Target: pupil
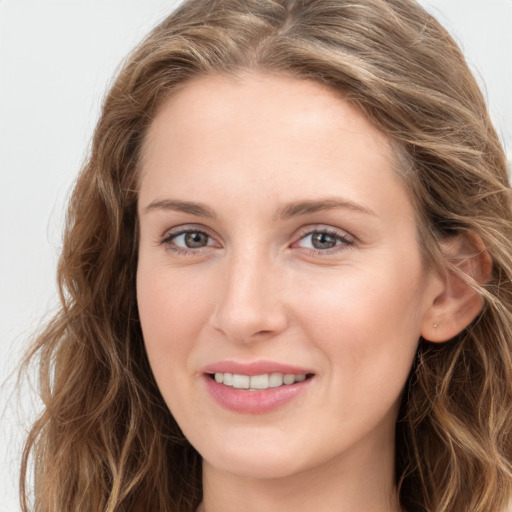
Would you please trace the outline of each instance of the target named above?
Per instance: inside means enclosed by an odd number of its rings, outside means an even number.
[[[191,248],[195,248],[202,247],[207,245],[207,235],[203,233],[197,232],[193,232],[185,234],[185,243],[187,247]]]
[[[312,238],[312,242],[313,246],[317,249],[328,249],[334,247],[336,244],[336,238],[332,235],[325,233],[315,233]]]

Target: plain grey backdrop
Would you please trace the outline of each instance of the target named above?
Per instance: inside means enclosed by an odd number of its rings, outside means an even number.
[[[0,0],[0,383],[5,382],[0,392],[0,512],[17,511],[17,474],[22,440],[33,410],[27,389],[21,392],[21,409],[14,394],[14,379],[9,377],[15,368],[31,334],[51,312],[56,303],[55,268],[59,250],[64,208],[70,189],[86,153],[104,92],[123,58],[147,32],[177,4],[178,0]],[[423,4],[450,30],[462,47],[484,90],[495,123],[512,161],[512,0],[421,0]]]

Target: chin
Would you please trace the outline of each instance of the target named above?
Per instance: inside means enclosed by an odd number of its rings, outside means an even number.
[[[206,464],[218,471],[246,478],[259,479],[276,479],[285,478],[311,468],[317,464],[313,452],[309,458],[304,451],[304,444],[300,443],[303,449],[297,448],[296,443],[289,439],[269,442],[268,438],[259,442],[253,439],[248,444],[247,439],[251,440],[250,436],[246,437],[244,443],[235,443],[233,438],[228,436],[223,443],[209,443],[201,442],[202,446],[195,445]]]
[[[217,471],[239,477],[250,479],[280,479],[288,477],[301,472],[307,468],[300,468],[292,456],[287,461],[281,456],[278,461],[274,458],[270,459],[261,457],[251,457],[238,454],[225,453],[220,457],[213,457],[210,459],[203,458],[204,462]]]

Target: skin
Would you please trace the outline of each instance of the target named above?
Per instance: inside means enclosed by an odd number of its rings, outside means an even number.
[[[148,357],[163,397],[184,432],[204,459],[204,511],[285,511],[387,512],[399,510],[394,481],[394,430],[401,394],[414,358],[419,337],[428,334],[446,292],[446,279],[425,270],[418,247],[414,210],[394,167],[394,158],[387,139],[354,107],[320,83],[249,73],[236,79],[217,76],[196,79],[168,99],[151,126],[145,143],[139,195],[140,241],[137,287],[139,310]],[[202,367],[220,360],[247,361],[271,360],[308,368],[315,374],[306,390],[284,406],[264,414],[243,414],[221,408],[205,390]],[[299,201],[323,201],[327,199],[350,204],[281,216],[285,205]],[[314,247],[312,235],[327,229],[335,246],[329,249]],[[213,216],[196,210],[180,211],[168,199],[201,203]],[[182,229],[193,230],[206,246],[187,248]]]

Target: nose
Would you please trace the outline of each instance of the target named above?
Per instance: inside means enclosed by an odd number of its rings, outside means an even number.
[[[241,343],[245,343],[272,338],[286,329],[288,321],[286,308],[283,298],[282,273],[277,265],[273,265],[268,256],[263,255],[257,256],[253,254],[239,257],[233,256],[226,264],[224,268],[224,275],[220,276],[222,283],[221,292],[212,317],[213,327],[231,341]]]

